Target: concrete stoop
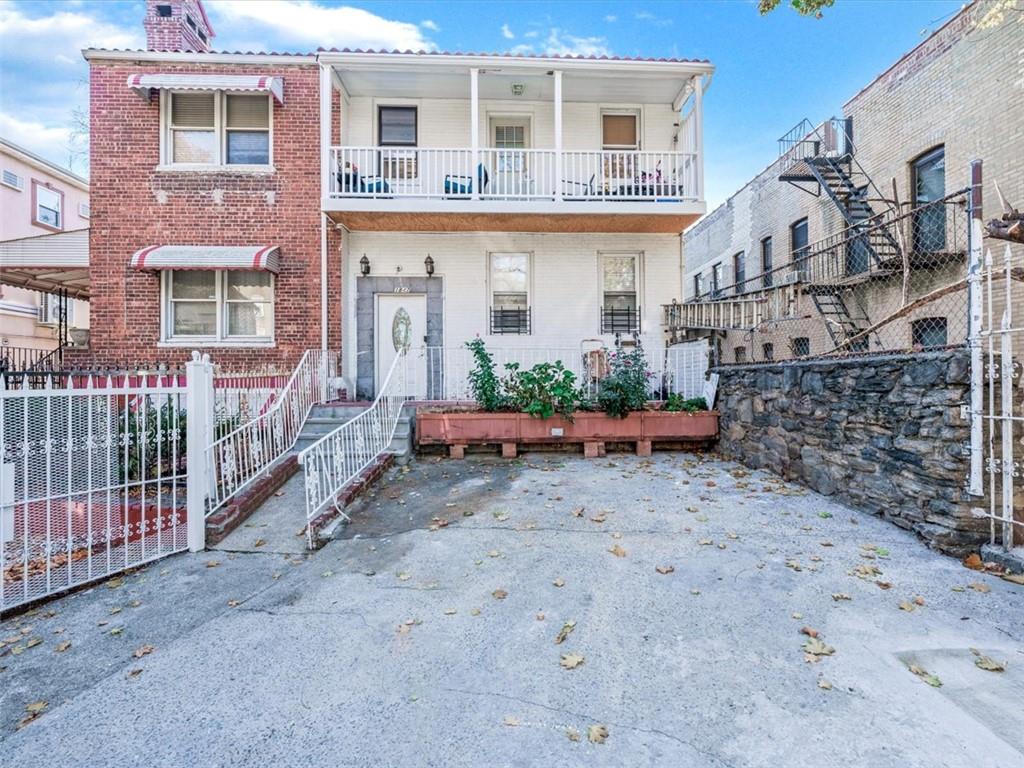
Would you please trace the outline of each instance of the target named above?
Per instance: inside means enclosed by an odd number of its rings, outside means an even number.
[[[361,403],[345,403],[314,406],[301,431],[293,451],[297,454],[323,437],[329,434],[346,422],[366,411],[369,404]],[[414,418],[412,410],[408,408],[403,408],[396,427],[396,431],[388,450],[396,462],[405,465],[413,455]]]

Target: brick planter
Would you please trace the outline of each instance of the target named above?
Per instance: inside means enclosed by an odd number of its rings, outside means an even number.
[[[453,457],[462,458],[467,445],[501,445],[503,456],[515,456],[518,444],[564,445],[583,444],[588,458],[603,455],[605,442],[635,443],[638,454],[649,455],[652,442],[707,442],[718,438],[718,413],[714,411],[702,412],[696,414],[660,411],[633,412],[621,419],[595,412],[576,412],[572,422],[560,417],[541,419],[520,413],[501,413],[420,411],[416,417],[416,437],[418,445],[448,445]]]

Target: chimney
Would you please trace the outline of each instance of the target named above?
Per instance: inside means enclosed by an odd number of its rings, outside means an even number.
[[[147,40],[147,50],[155,51],[209,52],[214,33],[202,4],[202,0],[147,0],[146,14],[144,24]]]

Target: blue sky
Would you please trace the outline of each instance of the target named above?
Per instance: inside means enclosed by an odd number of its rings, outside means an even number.
[[[845,101],[962,6],[957,0],[838,0],[821,20],[802,17],[784,6],[765,18],[757,14],[756,0],[679,0],[520,2],[347,2],[327,0],[206,0],[205,5],[217,35],[213,43],[218,50],[314,51],[318,47],[389,47],[459,51],[524,51],[540,53],[666,56],[710,59],[718,68],[705,104],[706,192],[710,208],[718,204],[776,157],[776,139],[805,117],[817,120],[839,113]],[[87,70],[79,49],[87,47],[144,48],[142,24],[145,3],[138,0],[0,0],[0,135],[84,174],[88,168],[73,134],[74,116],[88,108]]]

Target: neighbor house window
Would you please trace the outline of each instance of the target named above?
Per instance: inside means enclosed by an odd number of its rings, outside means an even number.
[[[40,182],[33,180],[33,224],[56,230],[63,229],[63,192],[49,187]]]
[[[745,363],[747,360],[746,347],[742,346],[738,346],[734,348],[735,362],[738,363]]]
[[[711,290],[713,298],[718,298],[720,295],[723,279],[723,265],[720,263],[713,265],[712,269]]]
[[[795,357],[804,357],[810,355],[810,342],[809,337],[796,337],[792,339],[792,349]]]
[[[765,343],[762,345],[763,359],[766,361],[774,361],[774,347],[773,343]]]
[[[802,265],[799,263],[807,255],[808,245],[808,220],[803,218],[790,225],[790,246],[793,262],[799,269]]]
[[[734,255],[733,260],[734,282],[734,292],[739,295],[746,290],[745,281],[745,253],[742,251]]]
[[[490,253],[489,276],[491,300],[489,330],[490,334],[527,334],[531,333],[529,293],[530,275],[530,253]]]
[[[912,172],[913,206],[915,210],[913,218],[913,244],[915,253],[923,253],[945,250],[946,233],[945,206],[936,202],[945,196],[945,168],[944,147],[939,147],[924,154],[912,163]]]
[[[761,261],[762,281],[763,287],[767,288],[772,286],[773,282],[772,265],[772,237],[767,237],[761,240]]]
[[[200,270],[175,270],[164,273],[166,301],[164,323],[166,340],[183,339],[209,341],[250,341],[267,342],[273,338],[274,278],[269,272],[259,271],[227,270],[222,271]]]
[[[704,285],[703,274],[696,274],[693,276],[694,284],[694,294],[695,298],[699,298],[703,295],[704,291]]]
[[[170,100],[167,139],[167,157],[170,164],[187,165],[209,165],[269,166],[271,162],[271,97],[267,95],[233,94],[215,93],[173,93],[168,96]]]
[[[922,348],[942,347],[948,345],[947,319],[943,317],[931,317],[916,320],[911,323],[912,342],[914,347]]]
[[[601,254],[602,303],[601,318],[601,333],[629,333],[639,331],[640,325],[640,309],[638,301],[639,269],[639,256],[635,254]]]

